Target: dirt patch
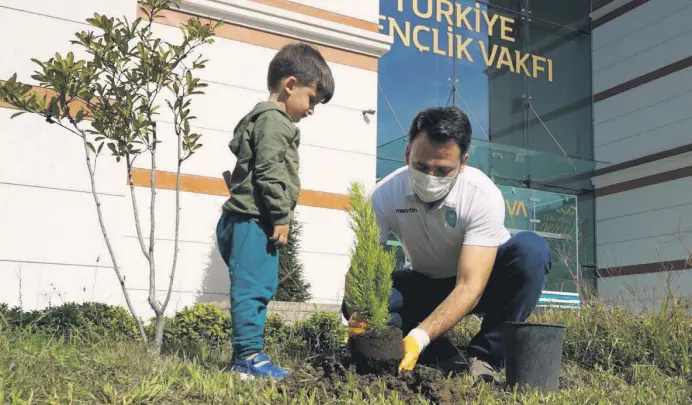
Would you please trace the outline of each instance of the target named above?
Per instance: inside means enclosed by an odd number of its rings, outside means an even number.
[[[343,354],[327,359],[322,359],[293,372],[290,377],[279,383],[281,389],[291,396],[304,389],[311,388],[318,388],[315,392],[325,394],[324,400],[328,400],[330,396],[339,396],[351,389],[356,390],[361,390],[367,387],[372,390],[376,390],[380,387],[384,388],[388,393],[397,392],[399,398],[406,403],[418,403],[419,395],[431,402],[437,404],[446,404],[459,403],[460,393],[455,392],[455,385],[450,383],[441,369],[422,365],[417,365],[413,372],[400,375],[394,373],[384,374],[357,374],[355,365],[348,352],[344,350]]]
[[[403,337],[401,329],[395,328],[391,328],[383,332],[375,334],[371,333],[354,336],[349,339],[349,348],[355,364],[356,370],[359,374],[395,374],[402,359],[404,354],[403,345]]]

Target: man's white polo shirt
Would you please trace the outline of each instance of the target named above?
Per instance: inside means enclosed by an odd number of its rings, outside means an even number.
[[[376,214],[382,243],[385,243],[390,232],[398,238],[413,270],[432,278],[456,277],[461,248],[465,245],[484,246],[498,246],[510,239],[510,234],[504,226],[505,210],[504,199],[501,192],[491,179],[478,169],[466,166],[453,187],[445,199],[431,207],[417,198],[410,185],[409,169],[406,165],[387,176],[377,184],[372,193],[372,207]]]

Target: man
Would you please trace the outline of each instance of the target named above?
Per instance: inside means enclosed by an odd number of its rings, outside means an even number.
[[[507,321],[525,321],[535,307],[551,265],[549,247],[543,239],[533,232],[521,232],[511,236],[504,226],[505,210],[504,198],[496,185],[481,170],[466,166],[471,139],[471,127],[467,116],[456,107],[426,109],[419,113],[412,122],[405,157],[408,166],[395,171],[378,183],[372,194],[372,205],[377,217],[382,243],[386,242],[390,231],[398,238],[409,261],[408,269],[393,271],[393,288],[389,302],[391,324],[403,330],[405,355],[398,370],[407,372],[413,369],[422,353],[431,343],[440,352],[452,343],[441,336],[469,314],[483,314],[481,329],[468,346],[471,374],[486,381],[497,381],[504,357],[502,324]],[[344,303],[344,315],[351,320],[350,333],[357,333],[358,327]],[[456,357],[454,348],[445,356]]]

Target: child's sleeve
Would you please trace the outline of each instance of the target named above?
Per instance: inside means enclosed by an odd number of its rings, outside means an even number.
[[[258,119],[255,125],[256,152],[255,169],[255,176],[256,186],[260,191],[271,219],[273,225],[281,225],[290,223],[292,210],[294,203],[287,190],[288,175],[285,171],[284,161],[286,153],[292,142],[295,132],[284,122],[266,114]]]

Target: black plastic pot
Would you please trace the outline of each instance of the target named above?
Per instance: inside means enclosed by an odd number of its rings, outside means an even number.
[[[512,388],[517,385],[520,391],[533,388],[538,388],[545,391],[556,391],[558,387],[565,327],[560,325],[516,322],[505,323],[505,367],[507,384]]]

